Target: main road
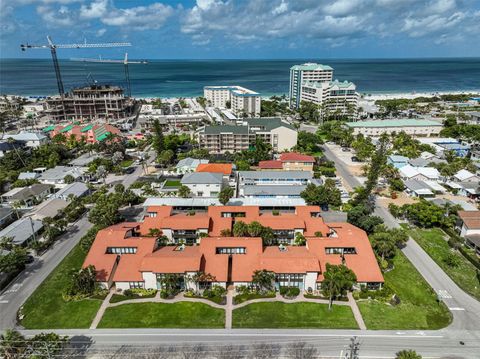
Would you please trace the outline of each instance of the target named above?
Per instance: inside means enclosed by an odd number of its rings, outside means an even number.
[[[435,291],[439,297],[447,306],[453,314],[453,322],[448,328],[453,329],[480,330],[480,302],[464,292],[431,258],[413,239],[410,239],[402,250],[407,257]],[[359,181],[350,173],[346,164],[340,159],[335,154],[326,144],[324,150],[325,156],[330,160],[334,161],[336,165],[337,173],[353,188],[361,185]],[[385,224],[393,228],[399,227],[398,221],[391,215],[387,208],[381,205],[380,201],[376,203],[375,214],[379,216],[384,220]]]
[[[86,213],[63,234],[50,249],[38,258],[16,277],[0,294],[0,330],[16,327],[17,317],[17,312],[23,304],[35,290],[59,264],[65,257],[78,243],[82,237],[92,226],[88,219],[88,213]],[[121,183],[127,188],[143,174],[143,169],[139,165],[132,174],[125,175],[122,179]],[[153,162],[154,156],[151,156],[147,163]]]

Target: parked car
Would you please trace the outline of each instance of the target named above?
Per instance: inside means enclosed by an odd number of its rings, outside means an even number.
[[[359,162],[361,161],[357,158],[359,157],[354,156],[351,157],[352,162]]]
[[[33,263],[35,259],[32,255],[27,255],[25,263],[28,264]]]
[[[342,147],[342,151],[345,152],[350,152],[350,148],[346,147]]]
[[[131,173],[135,172],[135,168],[133,167],[128,167],[126,168],[125,168],[123,172],[126,174],[133,174]]]

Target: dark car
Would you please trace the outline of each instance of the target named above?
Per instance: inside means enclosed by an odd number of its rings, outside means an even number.
[[[128,167],[124,169],[124,173],[127,174],[133,174],[131,173],[135,172],[135,168],[133,167]]]
[[[361,161],[357,158],[359,157],[354,156],[351,157],[352,162],[359,162]]]
[[[34,262],[35,258],[31,255],[27,255],[25,263],[29,264]]]
[[[350,148],[346,147],[342,147],[341,151],[342,150],[344,152],[349,152],[350,150]]]

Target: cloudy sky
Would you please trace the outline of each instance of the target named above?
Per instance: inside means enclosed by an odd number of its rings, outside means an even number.
[[[21,53],[18,46],[22,43],[42,44],[46,42],[45,36],[50,34],[56,43],[130,41],[134,46],[128,50],[131,57],[141,58],[355,58],[440,57],[480,56],[480,0],[224,0],[4,0],[0,0],[0,57],[49,57],[48,51],[29,51]],[[106,50],[61,50],[60,57],[110,55],[120,55],[125,49]]]

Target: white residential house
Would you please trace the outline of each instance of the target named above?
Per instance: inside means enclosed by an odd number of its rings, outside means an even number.
[[[453,179],[457,182],[479,182],[480,180],[480,178],[475,174],[467,170],[463,169],[459,171],[453,176]]]
[[[55,168],[48,169],[41,173],[40,177],[38,179],[40,183],[55,185],[58,188],[62,188],[66,186],[65,179],[66,176],[72,176],[75,182],[80,182],[85,179],[85,175],[87,171],[87,169],[83,167],[75,167],[59,166],[53,167]]]
[[[480,211],[476,210],[477,211],[459,211],[458,214],[459,219],[457,220],[456,227],[462,237],[465,238],[465,243],[474,249],[480,256]]]
[[[25,146],[28,147],[35,148],[48,142],[49,138],[45,135],[41,133],[38,133],[21,131],[19,134],[5,134],[2,139],[10,139],[10,138],[16,141],[25,143]]]
[[[402,179],[405,180],[413,179],[421,181],[425,181],[429,180],[434,181],[438,180],[440,178],[440,174],[436,168],[430,167],[414,167],[410,165],[406,165],[399,169],[399,173]]]
[[[198,172],[185,174],[181,180],[181,184],[187,186],[195,197],[217,197],[223,186],[224,182],[222,173]]]
[[[195,171],[199,164],[208,164],[210,160],[204,159],[198,159],[187,157],[187,158],[180,160],[175,167],[178,174],[183,174],[195,172]]]

